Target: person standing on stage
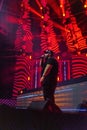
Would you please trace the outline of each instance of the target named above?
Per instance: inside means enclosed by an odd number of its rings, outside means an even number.
[[[41,56],[40,60],[40,64],[42,68],[41,76],[40,80],[41,86],[42,84],[43,92],[44,100],[49,100],[54,103],[55,103],[54,94],[57,83],[58,69],[58,63],[56,59],[54,58],[54,54],[52,50],[46,50],[45,52],[44,50],[44,55]]]

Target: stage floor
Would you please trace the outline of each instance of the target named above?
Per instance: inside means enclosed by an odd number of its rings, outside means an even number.
[[[78,113],[74,112],[76,113],[63,113],[65,112],[59,113],[49,112],[33,110],[29,109],[19,109],[13,108],[3,105],[1,105],[0,108],[0,130],[87,130],[87,113],[81,113],[83,112]]]

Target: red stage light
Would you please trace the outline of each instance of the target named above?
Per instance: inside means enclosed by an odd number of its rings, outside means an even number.
[[[32,59],[32,56],[30,54],[29,59]]]
[[[60,5],[61,9],[63,6],[64,5]]]
[[[58,61],[60,58],[58,55],[57,57]]]
[[[41,10],[44,8],[41,6],[40,9]]]
[[[87,8],[87,5],[85,3],[84,8]]]
[[[63,13],[64,18],[65,17],[65,13]]]
[[[23,90],[19,90],[21,91],[18,93],[23,94]]]
[[[28,81],[32,80],[31,79],[29,75],[28,77]]]
[[[57,78],[57,81],[60,81],[59,75]]]
[[[24,6],[22,2],[20,6],[23,7]]]
[[[41,16],[42,19],[44,19],[44,16]]]

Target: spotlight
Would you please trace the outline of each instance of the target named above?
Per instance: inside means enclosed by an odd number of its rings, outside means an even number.
[[[61,9],[63,6],[61,3],[60,5]]]
[[[41,10],[44,8],[41,6],[40,9]]]
[[[87,5],[85,3],[84,8],[87,8]]]
[[[28,80],[29,82],[31,79],[29,75]]]
[[[27,88],[23,88],[25,89],[22,89],[19,91],[18,92],[19,95],[23,94],[28,93],[28,89]]]
[[[63,13],[64,18],[65,17],[65,13]]]
[[[60,81],[59,75],[57,78],[57,81]]]
[[[42,19],[44,19],[44,16],[41,16]]]
[[[60,58],[60,56],[57,56],[58,61]]]
[[[32,58],[31,54],[29,57],[30,61]]]

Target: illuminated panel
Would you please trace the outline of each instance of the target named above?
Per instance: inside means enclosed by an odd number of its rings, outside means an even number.
[[[42,12],[42,16],[44,16],[43,20],[41,22],[42,27],[41,32],[41,45],[40,43],[42,51],[47,50],[45,49],[50,49],[54,51],[56,53],[60,52],[59,49],[58,40],[55,33],[53,26],[53,22],[50,17],[49,12],[49,7],[47,5],[47,1],[44,2],[43,0],[41,2],[43,7]]]
[[[72,76],[70,77],[74,78],[83,77],[81,76],[87,75],[87,57],[85,56],[73,56],[72,59]]]
[[[21,8],[21,15],[20,19],[18,23],[18,27],[16,33],[15,46],[15,50],[19,50],[17,51],[22,50],[25,52],[28,53],[28,54],[32,52],[32,44],[33,46],[32,41],[32,37],[31,26],[31,22],[29,14],[30,12],[29,13],[30,10],[28,9],[31,9],[28,1],[23,1],[25,0],[21,1],[21,6],[20,4]]]
[[[59,73],[58,77],[59,75],[59,80],[60,82],[68,80],[70,80],[70,61],[68,60],[60,60],[58,61],[59,65]]]
[[[15,65],[14,74],[14,80],[13,89],[14,87],[13,92],[13,97],[16,97],[17,96],[19,91],[25,88],[30,89],[32,89],[31,81],[32,79],[31,73],[32,69],[32,64],[31,63],[32,61],[29,56],[24,56],[20,55],[22,56],[17,56],[16,67]]]

